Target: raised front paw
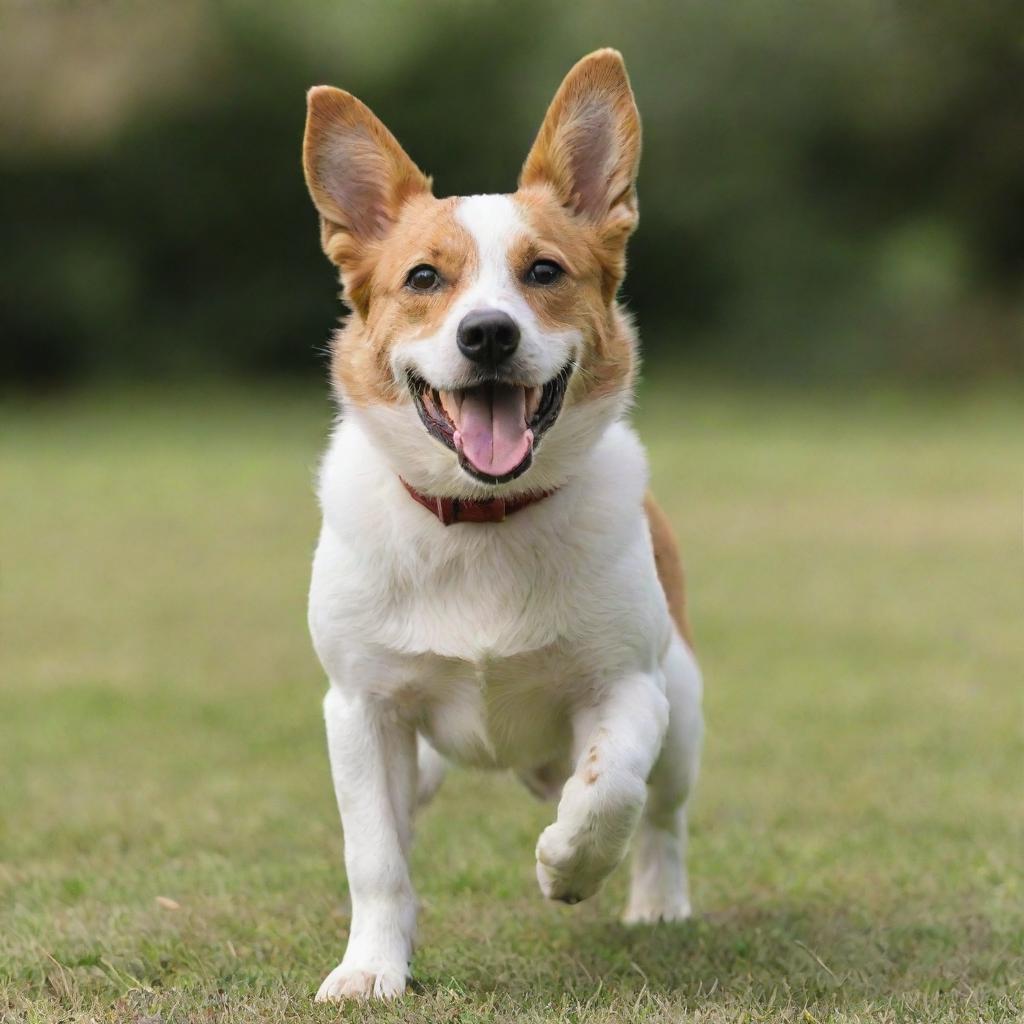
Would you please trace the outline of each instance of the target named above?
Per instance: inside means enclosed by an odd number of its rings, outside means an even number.
[[[622,856],[613,851],[602,851],[591,843],[574,844],[572,834],[555,823],[543,831],[536,847],[536,873],[541,892],[546,898],[572,904],[578,903],[594,894],[608,875],[619,862]]]
[[[542,832],[536,850],[538,883],[545,898],[574,904],[593,895],[624,856],[644,802],[646,788],[641,781],[628,779],[600,789],[575,775],[566,785],[559,805],[557,821]]]
[[[378,963],[362,965],[349,964],[344,961],[330,973],[321,985],[314,999],[318,1002],[338,1002],[346,1000],[367,1000],[371,999],[390,1000],[401,996],[406,988],[407,972],[405,965]]]

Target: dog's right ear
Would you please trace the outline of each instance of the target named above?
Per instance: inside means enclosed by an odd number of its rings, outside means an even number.
[[[347,92],[327,86],[316,86],[309,90],[302,160],[308,189],[321,218],[321,238],[324,251],[331,261],[342,268],[358,258],[367,245],[383,238],[394,223],[403,204],[417,194],[430,192],[431,180],[418,169],[383,123],[360,101]]]

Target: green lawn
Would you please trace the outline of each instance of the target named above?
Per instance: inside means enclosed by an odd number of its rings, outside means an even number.
[[[323,681],[306,636],[304,596],[317,519],[310,483],[330,411],[316,382],[299,392],[124,393],[6,404],[0,436],[0,601],[0,1021],[450,1021],[1003,1020],[1024,1016],[1024,563],[1021,528],[1024,433],[1020,396],[778,395],[661,382],[642,397],[637,419],[651,450],[656,488],[677,525],[688,564],[695,632],[707,679],[708,740],[691,841],[695,922],[634,932],[616,923],[625,888],[621,870],[598,898],[574,908],[542,902],[534,882],[532,846],[552,813],[503,776],[455,773],[420,824],[413,868],[423,905],[413,993],[391,1008],[314,1007],[311,996],[344,949],[348,919],[340,840],[319,716]]]

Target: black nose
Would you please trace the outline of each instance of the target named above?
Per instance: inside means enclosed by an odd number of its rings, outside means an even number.
[[[462,320],[457,331],[457,341],[459,349],[469,359],[493,370],[514,353],[518,345],[520,334],[518,325],[507,313],[493,309],[471,311]]]

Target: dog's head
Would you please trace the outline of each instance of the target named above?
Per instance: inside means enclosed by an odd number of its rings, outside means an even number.
[[[465,496],[556,487],[629,398],[636,360],[632,332],[614,297],[624,274],[626,242],[637,223],[636,179],[640,150],[639,118],[621,55],[607,48],[585,57],[569,72],[555,97],[523,167],[517,193],[436,199],[430,182],[371,111],[351,94],[321,85],[310,90],[304,148],[305,177],[320,217],[323,251],[340,269],[344,297],[353,314],[334,339],[332,373],[342,401],[405,479],[428,492]]]

